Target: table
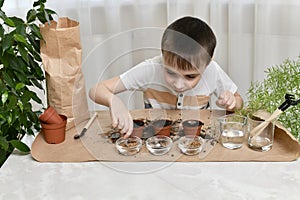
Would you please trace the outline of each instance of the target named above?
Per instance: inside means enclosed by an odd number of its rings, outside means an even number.
[[[180,199],[223,199],[237,200],[244,199],[289,199],[287,200],[299,199],[300,195],[300,160],[292,162],[137,162],[93,162],[71,163],[40,163],[32,159],[31,155],[23,155],[15,151],[4,164],[0,170],[0,199],[53,199],[57,200],[64,199],[110,199],[131,199],[135,200],[170,199],[175,200]],[[33,142],[34,136],[26,136],[23,141],[29,145]]]

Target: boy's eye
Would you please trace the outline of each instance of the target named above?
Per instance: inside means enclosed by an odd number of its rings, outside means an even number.
[[[176,73],[172,71],[168,70],[167,69],[167,73],[170,75],[176,75]]]
[[[199,75],[185,75],[185,78],[189,79],[193,79],[197,77]]]

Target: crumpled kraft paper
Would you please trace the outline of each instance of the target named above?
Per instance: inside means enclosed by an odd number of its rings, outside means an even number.
[[[59,18],[57,22],[53,20],[49,25],[47,22],[39,27],[44,40],[41,40],[40,46],[41,50],[41,56],[46,76],[46,88],[48,105],[53,106],[58,113],[68,117],[67,129],[74,127],[76,123],[79,123],[89,118],[88,106],[87,101],[87,96],[85,88],[85,80],[81,69],[82,59],[82,49],[81,47],[79,23],[68,18]]]

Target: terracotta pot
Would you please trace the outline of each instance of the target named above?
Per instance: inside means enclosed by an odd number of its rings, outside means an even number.
[[[48,124],[41,122],[42,130],[46,142],[50,144],[58,144],[64,141],[65,139],[65,132],[67,121],[67,117],[63,115],[59,115],[62,121],[61,123],[53,124]]]
[[[153,124],[155,135],[159,135],[170,136],[170,132],[172,121],[167,119],[159,119],[161,120],[157,120],[153,122]]]
[[[184,121],[182,125],[183,125],[183,131],[185,135],[192,136],[199,136],[200,134],[201,129],[204,124],[204,123],[198,120],[187,120],[185,121]]]
[[[56,111],[52,106],[48,106],[48,107],[44,112],[44,113],[39,116],[39,121],[44,123],[51,124],[59,124],[63,122],[62,118],[59,115]]]
[[[141,119],[135,119],[134,121],[133,119],[133,123],[134,125],[133,130],[131,135],[132,137],[135,136],[141,138],[142,138],[144,127],[144,121]]]

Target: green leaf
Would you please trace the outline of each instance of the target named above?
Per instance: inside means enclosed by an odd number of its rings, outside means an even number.
[[[33,122],[38,122],[38,118],[37,114],[33,112],[29,112],[28,115],[29,120]]]
[[[8,56],[4,56],[8,54],[7,52],[2,53],[4,54],[0,54],[1,59],[1,63],[2,62],[4,67],[8,67],[9,65],[9,60]],[[1,42],[0,45],[0,49],[2,52],[1,46]]]
[[[4,21],[5,24],[11,27],[15,27],[15,24],[12,19],[8,18],[5,18]]]
[[[41,1],[43,0],[39,0],[40,2],[40,7],[39,7],[38,11],[41,12],[43,12],[45,8],[45,4],[44,6],[45,1],[44,3],[42,2]]]
[[[25,127],[29,127],[27,126],[28,120],[27,122],[27,118],[24,114],[19,116],[19,120],[20,124],[24,125]]]
[[[27,131],[29,132],[27,134],[34,136],[35,135],[33,131],[31,130],[33,129],[28,129]]]
[[[30,43],[33,47],[35,51],[39,52],[40,50],[40,40],[36,40],[36,37],[32,35],[29,35],[28,33],[27,38],[29,39]]]
[[[25,91],[21,97],[22,102],[25,103],[29,101],[30,101],[30,100],[32,97],[34,93],[35,92],[29,91]]]
[[[36,79],[32,79],[31,81],[33,84],[35,86],[42,90],[44,89],[43,85],[38,81]]]
[[[6,100],[7,102],[8,97],[8,93],[6,90],[1,96],[2,103],[5,104]]]
[[[47,14],[46,10],[44,10],[45,18],[49,25],[50,24],[51,24],[48,13]]]
[[[27,27],[24,23],[20,23],[22,24],[19,24],[16,26],[15,33],[18,34],[25,36],[26,34],[26,29]]]
[[[1,113],[0,115],[0,119],[6,120],[6,119]],[[0,128],[0,130],[1,130],[1,129]]]
[[[40,56],[40,54],[35,51],[33,51],[31,52],[35,60],[39,62],[42,62],[42,60]]]
[[[0,26],[0,38],[3,38],[5,31],[3,27],[4,26]]]
[[[22,43],[19,43],[18,45],[18,49],[21,56],[28,65],[29,63],[28,53]]]
[[[47,22],[49,23],[47,20],[48,17],[45,15],[45,11],[42,9],[39,10],[41,11],[37,13],[37,17],[42,24],[43,22],[43,24]]]
[[[24,107],[23,109],[23,103],[20,101],[18,101],[17,104],[21,111],[22,113],[23,111]]]
[[[39,98],[35,92],[31,91],[25,91],[21,97],[21,100],[24,106],[26,105],[27,107],[27,104],[31,99],[35,101],[40,104],[42,103],[41,99]],[[29,105],[31,105],[30,103]]]
[[[9,125],[10,126],[12,122],[12,113],[10,113],[7,119],[7,121]]]
[[[30,24],[29,27],[33,34],[40,39],[42,38],[42,35],[41,35],[39,27],[35,24]]]
[[[40,98],[35,94],[37,93],[32,93],[32,100],[33,100],[38,103],[41,104],[42,102]]]
[[[17,104],[17,97],[14,95],[10,95],[9,97],[9,101],[8,106],[7,104],[8,109],[15,109]]]
[[[6,34],[2,40],[2,56],[3,54],[7,49],[11,48],[13,41],[13,39],[11,35],[9,34],[7,34],[7,36]]]
[[[15,123],[18,123],[19,121],[19,116],[23,114],[22,111],[21,113],[19,109],[13,109],[13,117],[12,121]]]
[[[33,7],[36,7],[40,5],[39,2],[40,1],[37,1],[33,3]]]
[[[14,17],[9,17],[9,19],[11,19],[16,27],[19,25],[25,24],[24,23],[23,19],[13,16]]]
[[[25,71],[21,71],[21,73],[18,69],[18,71],[16,70],[13,72],[16,77],[17,81],[20,82],[24,82],[24,84],[27,80],[27,75],[23,72]]]
[[[24,86],[25,88],[25,84],[23,83],[18,83],[15,87],[16,90],[19,90],[23,88]]]
[[[50,15],[53,15],[54,14],[56,15],[57,13],[54,11],[50,9],[45,9],[45,10],[48,13],[49,17],[50,17]],[[50,18],[51,19],[51,18]]]
[[[44,80],[44,76],[41,66],[36,67],[33,69],[35,69],[36,79],[38,80],[42,80],[43,81]]]
[[[14,54],[8,54],[6,51],[3,57],[6,63],[6,66],[8,66],[8,68],[13,69],[9,71],[12,73],[8,74],[11,76],[9,77],[13,77],[12,72],[14,75],[14,72],[19,72],[26,78],[28,75],[28,70],[26,70],[26,68],[24,64],[24,62],[22,62],[22,59],[18,59],[21,57],[18,57]],[[23,81],[19,81],[17,82],[21,82]]]
[[[0,12],[0,18],[3,20],[7,18],[7,17],[5,13],[5,11],[4,13],[1,9]]]
[[[18,34],[14,34],[13,36],[16,42],[17,41],[23,43],[27,44],[25,43],[27,43],[26,38],[25,36]]]
[[[11,87],[14,88],[14,82],[10,76],[5,72],[3,72],[3,75],[2,73],[4,81]]]
[[[29,59],[30,65],[32,69],[35,69],[35,74],[34,72],[35,76],[34,75],[33,79],[41,80],[44,80],[44,76],[40,65],[36,62],[35,62],[34,58],[30,55],[29,54]]]
[[[4,84],[1,78],[0,80],[0,91],[2,91],[3,92],[6,88],[5,82]]]
[[[4,1],[5,0],[0,0],[0,8],[2,8]]]
[[[24,143],[19,140],[12,140],[8,142],[11,144],[12,144],[12,146],[23,152],[29,152],[30,150],[30,148]]]
[[[9,144],[6,139],[2,136],[0,136],[0,147],[5,151],[7,151],[9,146]]]
[[[36,53],[36,52],[30,43],[29,43],[25,44],[25,45],[29,53],[32,54]]]
[[[30,9],[27,13],[26,20],[27,18],[27,23],[29,23],[35,21],[36,17],[36,10],[32,9]]]
[[[22,101],[23,105],[23,109],[24,111],[28,111],[32,112],[32,109],[31,111],[32,107],[32,104],[29,102],[23,103]],[[26,120],[24,123],[25,125],[29,123],[31,123],[31,122]],[[27,119],[27,116],[26,117]]]

